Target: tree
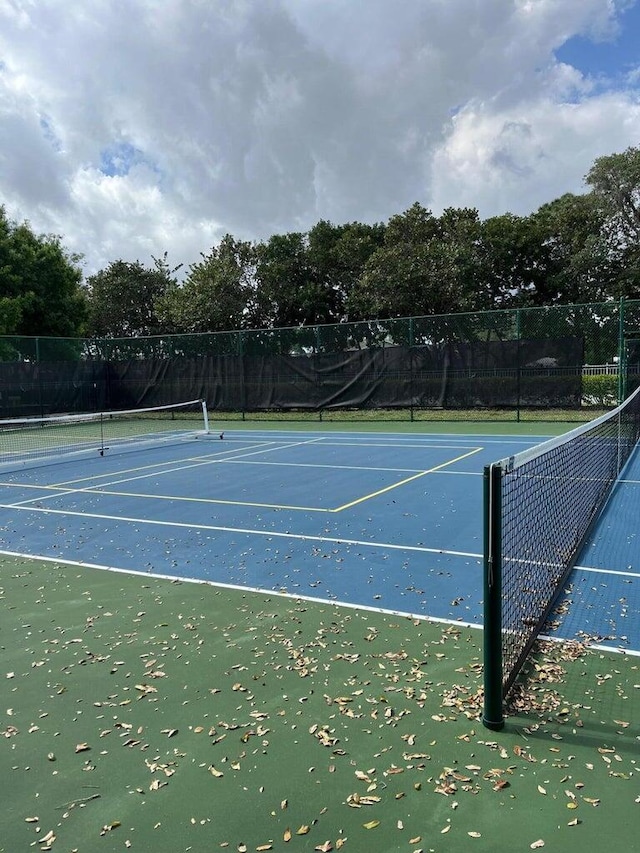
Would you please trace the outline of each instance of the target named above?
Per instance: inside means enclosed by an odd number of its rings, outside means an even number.
[[[584,180],[601,199],[610,223],[617,228],[617,238],[626,245],[640,243],[640,147],[629,147],[625,152],[601,157],[597,159]]]
[[[585,179],[604,208],[606,219],[602,229],[607,240],[612,264],[616,267],[615,292],[610,295],[631,298],[640,298],[640,147],[629,147],[625,152],[597,158]]]
[[[564,304],[603,301],[611,296],[616,287],[615,281],[616,273],[603,230],[606,218],[600,198],[594,193],[579,195],[568,193],[548,204],[544,204],[530,219],[543,245],[546,254],[547,272],[545,278],[537,285],[537,300],[544,304]]]
[[[477,211],[469,209],[447,209],[439,218],[417,203],[402,214],[391,218],[386,227],[383,245],[371,254],[366,263],[360,279],[349,298],[349,319],[384,318],[447,313],[470,309],[473,305],[478,284],[478,243],[480,227]]]
[[[157,306],[170,288],[176,284],[174,276],[175,270],[170,269],[165,255],[161,260],[154,259],[154,268],[149,269],[137,261],[132,263],[119,260],[112,262],[107,268],[88,278],[87,282],[90,316],[89,327],[92,335],[98,337],[138,337],[155,335],[171,330],[159,316]]]
[[[86,319],[86,300],[81,286],[82,274],[79,264],[81,257],[69,253],[63,247],[59,237],[52,235],[35,235],[27,222],[19,224],[7,219],[4,208],[0,206],[0,333],[13,335],[74,337],[83,333]]]
[[[355,223],[336,225],[321,219],[308,233],[295,232],[273,236],[258,248],[257,276],[261,293],[269,307],[269,324],[275,327],[342,323],[347,317],[347,306],[351,291],[357,283],[370,256],[383,242],[384,226]]]
[[[275,327],[288,327],[302,325],[312,325],[318,320],[314,300],[317,296],[308,250],[308,241],[305,233],[291,232],[283,235],[274,235],[265,243],[259,244],[257,248],[257,265],[256,274],[261,297],[267,307],[267,325]]]
[[[545,283],[549,274],[549,250],[545,245],[545,235],[539,221],[532,217],[522,217],[508,214],[489,218],[482,223],[481,234],[481,254],[482,302],[478,307],[489,309],[512,308],[543,304],[545,297]]]
[[[159,312],[164,321],[180,332],[213,332],[255,327],[260,324],[263,314],[257,292],[255,277],[255,248],[251,243],[239,240],[228,234],[222,238],[219,245],[212,248],[201,260],[190,267],[186,280],[182,286],[172,286],[158,304]]]

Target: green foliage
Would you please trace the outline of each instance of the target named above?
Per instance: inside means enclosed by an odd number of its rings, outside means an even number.
[[[98,337],[135,337],[155,335],[167,329],[157,314],[157,303],[174,283],[166,264],[166,257],[164,262],[157,262],[154,269],[145,268],[140,262],[131,263],[120,260],[112,262],[107,268],[87,280],[90,315],[90,333]]]
[[[370,225],[356,222],[340,225],[321,220],[308,231],[277,234],[255,245],[227,235],[190,268],[182,284],[164,254],[151,268],[118,260],[88,279],[84,290],[77,258],[67,254],[56,236],[35,236],[28,225],[9,221],[0,206],[0,334],[75,336],[88,329],[93,336],[134,337],[193,332],[331,326],[321,344],[313,332],[297,332],[294,348],[305,350],[384,341],[388,333],[379,323],[393,318],[612,301],[640,298],[640,148],[631,147],[622,153],[597,158],[585,179],[590,191],[582,195],[565,194],[526,217],[505,214],[482,221],[474,208],[448,208],[439,217],[417,202],[384,224]],[[368,321],[364,337],[354,339],[344,326],[355,321]],[[582,333],[585,317],[577,316],[566,324],[570,334]],[[502,331],[478,328],[477,335],[502,338]],[[601,361],[597,344],[586,359]]]
[[[608,407],[616,404],[618,395],[618,378],[617,374],[598,374],[596,375],[584,375],[582,381],[583,395],[583,399],[586,405]]]
[[[181,332],[193,332],[222,331],[245,328],[252,325],[262,315],[255,282],[256,253],[253,245],[226,235],[217,247],[213,247],[207,255],[202,255],[202,260],[190,267],[186,280],[182,286],[173,283],[157,302],[159,315],[167,325]]]
[[[83,333],[86,315],[86,300],[81,286],[82,274],[78,265],[81,258],[69,254],[62,246],[59,238],[52,235],[35,235],[27,223],[18,224],[7,219],[4,208],[0,207],[0,334],[67,336],[74,336]]]
[[[472,305],[478,281],[479,259],[477,248],[480,226],[477,211],[448,209],[438,218],[416,202],[403,215],[392,217],[387,226],[383,245],[368,258],[362,274],[348,301],[349,319],[384,318],[428,314],[442,314],[463,310]]]
[[[640,147],[629,147],[625,152],[601,157],[596,160],[586,177],[587,184],[592,187],[594,192],[601,200],[608,216],[618,230],[620,238],[627,244],[640,244]]]
[[[605,217],[601,232],[607,243],[608,256],[612,269],[607,295],[616,298],[622,297],[634,299],[640,297],[640,147],[630,147],[625,152],[601,157],[597,159],[586,177],[587,184],[592,187],[593,193],[602,206]]]

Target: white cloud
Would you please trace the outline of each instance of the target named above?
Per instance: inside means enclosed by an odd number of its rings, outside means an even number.
[[[442,209],[454,198],[457,206],[477,206],[482,217],[508,212],[524,215],[566,192],[585,192],[584,176],[595,159],[604,153],[620,152],[640,139],[640,104],[622,95],[610,94],[577,103],[550,103],[543,98],[497,113],[488,105],[474,102],[457,115],[447,139],[433,154],[431,190],[434,209]]]
[[[628,3],[611,0],[315,0],[11,0],[0,0],[0,199],[14,218],[28,218],[37,230],[58,232],[69,249],[85,254],[88,273],[118,258],[148,260],[168,250],[170,262],[193,262],[226,231],[249,239],[312,226],[318,219],[383,221],[418,200],[436,211],[447,206],[476,205],[484,216],[508,211],[527,212],[567,191],[580,191],[582,178],[596,156],[622,150],[640,139],[638,77],[627,76],[627,91],[597,90],[574,69],[556,62],[553,51],[574,33],[601,38],[615,34],[616,12]]]

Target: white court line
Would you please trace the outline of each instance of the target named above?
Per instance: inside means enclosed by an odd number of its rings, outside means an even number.
[[[636,577],[640,578],[640,573],[626,570],[615,570],[575,565],[573,568],[574,571],[582,571],[590,573],[596,573],[616,576],[631,577]]]
[[[288,591],[284,588],[276,590],[202,579],[122,568],[65,559],[0,550],[0,555],[15,558],[44,561],[53,563],[100,570],[121,574],[164,580],[175,583],[197,584],[243,592],[255,593],[267,596],[275,596],[298,601],[304,601],[336,607],[382,614],[426,622],[478,629],[482,628],[481,624],[396,610],[317,597]]]
[[[312,541],[353,546],[436,554],[482,560],[484,555],[479,553],[430,548],[423,546],[400,545],[391,543],[386,543],[302,534],[277,531],[269,531],[196,523],[163,521],[93,513],[89,513],[27,506],[0,504],[0,508],[59,515],[69,515],[75,517],[124,522],[129,523],[204,530],[266,537],[281,538],[305,541]],[[640,577],[640,573],[575,565],[572,570],[606,575],[630,577]]]
[[[142,525],[191,529],[273,538],[280,538],[304,541],[346,545],[371,548],[406,551],[482,559],[482,554],[431,548],[423,546],[415,546],[347,539],[340,537],[328,537],[277,531],[270,531],[205,524],[194,522],[180,522],[149,519],[65,510],[28,506],[16,506],[0,504],[0,508],[40,513],[137,524]]]
[[[146,465],[140,465],[115,471],[111,474],[95,475],[63,481],[53,484],[61,487],[93,480],[99,480],[106,476],[120,475],[145,471],[149,471],[150,475],[154,473],[151,469],[164,468],[169,472],[177,469],[175,467],[188,462],[201,463],[211,463],[219,461],[222,455],[229,452],[238,452],[225,450],[219,452],[193,456],[189,456],[184,459],[171,460],[167,460]],[[256,446],[263,450],[270,449],[264,447],[264,443]],[[254,449],[250,446],[240,449],[246,451]],[[274,444],[274,442],[270,442],[267,444]]]
[[[432,447],[437,442],[447,441],[459,447],[462,441],[468,446],[475,446],[470,442],[489,444],[535,445],[555,436],[551,435],[496,435],[488,433],[442,433],[422,434],[394,432],[385,433],[355,432],[322,432],[314,431],[304,432],[300,430],[299,435],[317,435],[333,446],[341,446],[349,440],[358,446],[367,446],[374,441],[386,442],[383,447],[393,446],[394,441],[397,447],[407,447],[409,442],[416,442],[415,447]],[[280,436],[283,441],[290,437],[296,430],[272,432],[252,430],[245,433],[225,430],[225,441],[240,441],[243,435],[252,436],[254,440],[265,441]]]
[[[319,443],[322,439],[312,439],[291,444],[263,447],[257,450],[242,452],[232,458],[216,456],[194,457],[175,463],[165,463],[165,470],[157,470],[161,463],[129,469],[129,474],[142,469],[146,473],[133,477],[122,477],[104,482],[100,475],[59,482],[51,485],[23,484],[14,483],[6,484],[12,488],[25,488],[41,492],[37,497],[15,502],[11,506],[15,508],[72,494],[99,494],[128,497],[150,498],[229,505],[252,506],[263,508],[273,508],[322,512],[335,512],[330,508],[324,508],[216,499],[197,498],[185,496],[150,495],[124,492],[106,491],[106,487],[114,486],[209,465],[234,464],[270,465],[286,467],[299,467],[322,468],[333,470],[348,470],[408,473],[413,475],[411,479],[438,472],[443,468],[482,450],[477,447],[462,456],[429,470],[356,466],[333,465],[302,463],[273,463],[260,460],[247,461],[246,457],[260,455],[278,450]],[[73,488],[65,488],[88,481],[93,481],[91,486]],[[387,491],[405,484],[407,479],[381,490]],[[366,497],[377,496],[378,492]],[[458,450],[465,449],[459,445]],[[180,464],[187,461],[191,464]]]
[[[0,555],[22,559],[35,560],[65,565],[101,570],[119,574],[164,580],[174,583],[197,584],[255,594],[280,597],[297,601],[302,601],[334,607],[368,612],[426,622],[482,630],[482,624],[372,606],[372,605],[357,604],[291,592],[284,589],[275,590],[188,577],[136,570],[64,559],[58,557],[38,556],[17,552],[0,550]],[[594,650],[634,657],[640,657],[640,651],[617,646],[608,646],[601,644],[595,644],[588,647]],[[542,634],[540,639],[556,643],[570,642],[570,639]]]
[[[347,440],[337,441],[327,439],[323,439],[322,442],[323,447],[346,447],[383,448],[389,450],[400,449],[398,450],[411,449],[430,450],[434,449],[457,450],[461,450],[477,448],[478,444],[443,444],[427,443],[411,444],[403,443],[395,445],[388,443],[367,442]]]
[[[51,494],[47,494],[15,503],[11,506],[17,507],[24,506],[35,501],[47,500],[71,494],[84,493],[99,493],[98,490],[110,486],[137,481],[151,477],[171,474],[185,470],[223,463],[225,459],[203,457],[202,461],[186,465],[182,464],[174,465],[163,470],[150,471],[140,476],[120,478],[104,482],[98,482],[103,478],[97,477],[90,477],[68,482],[71,486],[75,483],[93,479],[96,482],[94,486],[72,489],[63,488],[64,483],[60,483],[49,486],[40,486],[41,489],[62,489],[62,491],[55,491]],[[315,439],[286,445],[282,445],[275,447],[268,447],[242,454],[248,456],[275,451],[276,450],[316,443],[320,439]]]

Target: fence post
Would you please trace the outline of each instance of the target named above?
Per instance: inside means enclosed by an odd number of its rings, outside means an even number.
[[[242,421],[245,421],[246,415],[246,390],[245,369],[244,346],[244,339],[245,331],[241,329],[238,335],[238,357],[240,364],[240,378],[241,386],[240,390],[241,402],[241,411]]]
[[[315,389],[318,413],[318,419],[321,423],[323,414],[322,407],[322,378],[318,368],[320,351],[322,341],[321,338],[321,329],[320,325],[315,325],[315,351],[313,357],[315,380]]]
[[[414,422],[414,405],[415,393],[414,385],[415,383],[413,362],[414,358],[414,327],[412,316],[409,320],[408,338],[409,344],[409,359],[410,381],[409,391],[410,393],[410,421]]]
[[[45,417],[43,396],[42,377],[42,369],[40,355],[39,337],[35,337],[35,354],[38,383],[38,402],[40,413],[40,417]]]
[[[517,422],[520,422],[521,418],[521,312],[522,308],[516,308],[516,333],[517,351],[516,368],[517,374],[516,378],[517,410]]]
[[[618,345],[618,384],[617,393],[619,406],[624,401],[626,394],[626,363],[625,340],[624,334],[625,328],[625,302],[622,296],[619,302],[619,322]]]

